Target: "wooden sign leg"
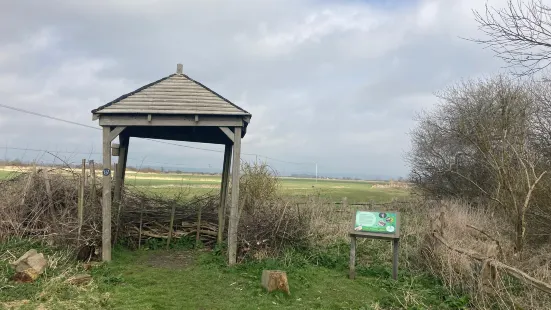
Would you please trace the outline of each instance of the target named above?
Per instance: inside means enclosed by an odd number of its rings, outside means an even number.
[[[350,251],[349,273],[349,278],[351,279],[355,279],[356,272],[355,269],[355,264],[356,258],[355,260],[356,252],[356,238],[355,236],[351,236]]]
[[[392,242],[393,244],[393,265],[392,276],[394,280],[397,280],[398,270],[398,265],[399,245],[399,240],[397,237],[395,240],[394,238]]]

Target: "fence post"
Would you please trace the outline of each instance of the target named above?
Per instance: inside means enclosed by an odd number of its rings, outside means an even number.
[[[83,223],[84,201],[84,190],[86,174],[86,159],[82,159],[82,171],[80,179],[79,185],[78,208],[78,224],[79,222],[78,231],[78,240],[80,241],[82,227]]]
[[[90,168],[91,184],[91,199],[93,205],[96,201],[96,182],[95,165],[94,160],[90,160],[89,163]]]
[[[196,249],[198,246],[200,241],[200,237],[201,219],[202,207],[203,206],[199,205],[197,213],[197,223],[196,240]]]
[[[139,234],[138,241],[138,249],[141,249],[142,232],[143,224],[143,205],[140,214]]]
[[[169,249],[172,236],[173,232],[173,228],[174,222],[175,212],[176,204],[173,204],[172,209],[171,215],[170,222],[169,232],[167,240],[167,249]]]

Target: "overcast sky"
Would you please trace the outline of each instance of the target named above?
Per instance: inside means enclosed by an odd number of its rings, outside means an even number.
[[[483,9],[484,0],[357,1],[240,0],[163,1],[157,0],[80,1],[59,0],[41,1],[20,0],[16,1],[0,0],[0,103],[86,124],[97,126],[91,119],[91,110],[141,86],[175,72],[177,63],[182,63],[186,74],[201,82],[253,114],[243,148],[245,153],[256,153],[292,163],[267,160],[282,173],[314,172],[317,162],[320,174],[407,176],[409,170],[403,158],[410,146],[408,133],[415,124],[413,120],[415,113],[435,105],[434,92],[460,79],[494,74],[501,71],[502,64],[487,49],[459,38],[479,35],[470,9]],[[69,152],[100,152],[101,134],[97,131],[0,108],[0,147],[44,149]],[[130,146],[130,165],[163,163],[194,168],[221,168],[222,154],[133,139]],[[0,156],[34,158],[51,162],[52,156],[36,152],[10,150]],[[60,153],[65,159],[76,162],[85,157],[100,159],[99,155]],[[183,143],[181,144],[221,150],[218,145]],[[249,161],[255,156],[244,156]]]

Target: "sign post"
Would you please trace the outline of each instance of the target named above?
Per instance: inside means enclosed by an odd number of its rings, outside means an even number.
[[[356,274],[355,270],[356,238],[363,238],[384,239],[392,241],[393,245],[393,269],[392,276],[395,281],[397,279],[398,267],[399,240],[400,222],[399,212],[371,211],[356,211],[353,224],[353,231],[349,233],[351,240],[349,275],[350,279],[354,279]]]

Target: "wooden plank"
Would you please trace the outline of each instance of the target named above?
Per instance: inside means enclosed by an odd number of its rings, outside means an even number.
[[[198,206],[197,217],[196,236],[196,248],[200,247],[199,246],[200,240],[201,233],[200,235],[201,225],[202,206],[200,205]]]
[[[140,217],[139,232],[138,245],[138,249],[141,249],[142,230],[143,226],[143,208],[140,213]]]
[[[218,211],[218,230],[217,243],[221,246],[223,239],[223,235],[226,217],[226,207],[228,184],[229,174],[231,162],[232,153],[232,145],[226,144],[225,146],[223,164],[223,168],[221,184],[220,195],[220,203]]]
[[[110,146],[111,148],[110,131],[110,127],[103,127],[103,168],[107,173],[103,173],[102,210],[102,259],[105,263],[111,261],[111,210],[111,161]]]
[[[122,159],[122,166],[121,175],[122,179],[121,184],[121,190],[124,189],[124,184],[126,171],[129,148],[130,136],[126,135],[123,135],[124,139],[123,149],[124,149],[122,154],[124,154],[119,158]]]
[[[92,204],[95,204],[96,200],[96,178],[95,165],[94,160],[90,160],[89,162],[91,179],[91,197]]]
[[[174,220],[175,216],[175,212],[176,204],[173,204],[171,214],[170,221],[169,232],[167,240],[167,244],[166,248],[169,249],[173,232]]]
[[[82,159],[82,170],[80,178],[79,186],[78,207],[78,240],[80,241],[82,227],[83,223],[84,203],[85,180],[86,178],[86,159]]]
[[[186,106],[186,107],[191,106],[228,109],[236,110],[238,109],[229,104],[221,105],[218,98],[210,96],[208,97],[204,96],[198,101],[196,96],[185,95],[181,93],[163,94],[151,94],[147,94],[139,95],[135,95],[119,102],[114,106],[124,107],[134,105],[138,106],[147,105],[154,105],[156,104],[173,106],[177,107]]]
[[[234,141],[234,133],[227,127],[219,127],[224,134],[230,139],[233,144]]]
[[[127,99],[107,109],[106,111],[113,111],[119,109],[141,109],[148,108],[161,110],[168,109],[199,109],[197,110],[207,109],[213,111],[220,111],[225,110],[227,111],[244,112],[230,105],[221,105],[217,102],[213,101],[203,100],[200,103],[193,99],[187,99],[180,97],[176,98],[163,99],[153,98],[132,99],[134,100]]]
[[[46,193],[48,197],[48,206],[51,214],[52,216],[53,222],[54,224],[57,220],[55,217],[55,211],[54,206],[53,197],[51,189],[51,186],[49,174],[47,169],[43,169],[43,173],[45,184]]]
[[[351,240],[350,247],[350,252],[349,271],[349,278],[351,279],[355,279],[356,273],[355,267],[356,257],[356,237],[354,236],[350,236]]]
[[[243,118],[239,116],[230,116],[226,117],[222,116],[212,116],[208,115],[202,116],[198,122],[195,122],[195,117],[192,115],[155,115],[150,122],[147,119],[147,114],[141,115],[100,115],[99,124],[102,126],[177,126],[205,126],[216,127],[223,126],[228,127],[239,126],[239,127],[243,126]]]
[[[239,186],[240,164],[241,142],[241,127],[235,127],[234,132],[233,161],[232,168],[232,181],[231,202],[229,222],[228,233],[228,255],[229,265],[233,265],[236,264],[237,254],[237,230],[239,219]]]
[[[110,142],[112,141],[123,132],[126,128],[125,126],[118,126],[111,131],[109,136]]]
[[[124,172],[126,167],[126,162],[128,151],[128,147],[129,137],[126,135],[120,135],[119,138],[120,145],[119,148],[119,163],[115,172],[114,202],[118,204],[121,200],[121,195],[123,183],[124,176]]]
[[[115,189],[115,198],[117,202],[118,211],[117,220],[117,234],[115,240],[117,240],[119,230],[120,220],[120,214],[123,212],[122,207],[123,206],[122,199],[122,194],[124,187],[125,174],[126,170],[128,154],[129,142],[130,136],[125,133],[119,135],[119,140],[120,146],[119,153],[119,164],[117,167]]]
[[[394,280],[397,280],[398,274],[398,268],[399,248],[399,240],[397,237],[395,240],[394,238],[392,242],[393,250],[393,265],[392,276]]]
[[[396,235],[392,234],[377,233],[363,232],[354,231],[349,233],[350,236],[353,236],[361,238],[383,239],[386,240],[392,240],[396,238]]]

